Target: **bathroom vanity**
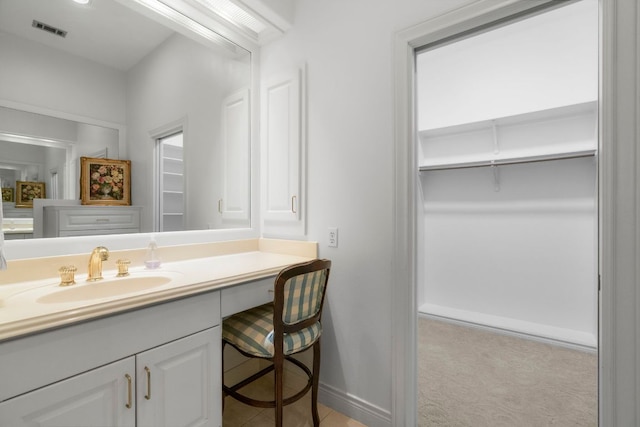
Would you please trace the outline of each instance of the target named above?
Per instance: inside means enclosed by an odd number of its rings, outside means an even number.
[[[78,261],[87,259],[89,255],[15,261],[3,275],[15,267],[12,281],[0,276],[0,376],[4,380],[0,392],[0,425],[84,425],[89,419],[92,425],[136,426],[183,425],[221,426],[221,322],[224,317],[270,300],[274,277],[283,267],[315,258],[317,254],[316,243],[251,239],[247,240],[160,248],[164,264],[158,270],[147,270],[140,266],[144,251],[122,251],[112,253],[109,261],[105,261],[104,280],[90,283],[84,281],[85,273]],[[39,265],[38,272],[48,271],[61,262],[78,264],[77,285],[60,288],[53,276],[29,278],[27,264]],[[129,256],[132,262],[129,276],[118,278],[112,268],[117,257]]]

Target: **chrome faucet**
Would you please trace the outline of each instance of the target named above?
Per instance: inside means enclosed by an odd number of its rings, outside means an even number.
[[[90,256],[88,270],[88,276],[87,281],[95,281],[103,279],[102,274],[102,261],[106,261],[109,256],[109,252],[107,248],[102,246],[97,246],[99,247],[94,248]]]

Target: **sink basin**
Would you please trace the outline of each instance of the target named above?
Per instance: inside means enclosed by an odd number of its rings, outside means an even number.
[[[104,298],[120,296],[125,294],[134,293],[159,287],[167,284],[172,281],[172,277],[162,276],[128,276],[130,277],[119,278],[88,283],[80,283],[48,293],[36,299],[36,303],[47,304],[53,304],[92,300]]]

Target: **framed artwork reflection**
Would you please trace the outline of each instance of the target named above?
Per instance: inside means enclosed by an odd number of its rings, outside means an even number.
[[[14,202],[14,189],[9,187],[3,187],[5,188],[1,188],[2,200],[2,202]]]
[[[81,189],[81,204],[86,205],[131,205],[130,187],[130,182],[131,164],[130,160],[120,160],[100,158],[81,157],[81,175],[80,179]]]
[[[33,208],[33,199],[40,198],[46,198],[46,190],[44,182],[24,181],[16,181],[15,204],[16,208]],[[3,199],[4,197],[4,191],[3,193]]]

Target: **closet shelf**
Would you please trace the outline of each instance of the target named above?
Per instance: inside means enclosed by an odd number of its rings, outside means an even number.
[[[484,167],[539,162],[566,159],[578,158],[595,156],[597,152],[596,148],[580,150],[552,153],[539,154],[524,156],[505,156],[457,162],[436,163],[426,164],[419,166],[419,172],[426,171]]]
[[[555,120],[596,114],[597,110],[597,101],[595,100],[576,104],[517,114],[472,122],[456,124],[435,128],[418,130],[418,133],[421,138],[425,138],[464,133],[482,130],[492,130],[498,127],[511,126],[515,126],[532,123],[546,122],[550,120]]]
[[[597,101],[583,103],[503,117],[477,122],[461,124],[437,129],[419,131],[419,171],[493,166],[592,156],[596,154],[598,137],[597,118]]]

